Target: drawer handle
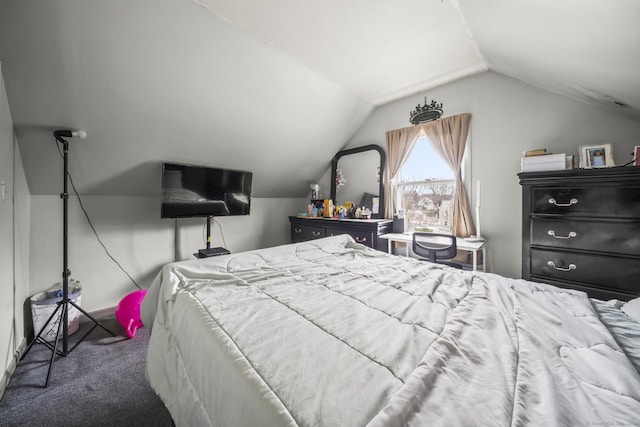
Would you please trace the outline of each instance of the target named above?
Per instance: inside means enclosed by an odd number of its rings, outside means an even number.
[[[302,232],[302,229],[298,228],[294,228],[294,232],[299,234],[300,233]]]
[[[317,231],[312,231],[312,235],[315,237],[317,237],[321,236],[321,232]]]
[[[548,235],[558,239],[569,239],[577,236],[577,233],[573,231],[572,231],[567,235],[569,236],[560,236],[556,235],[554,230],[548,230]]]
[[[552,204],[559,207],[569,207],[574,204],[577,204],[578,202],[579,201],[575,198],[573,198],[569,201],[570,202],[565,204],[561,203],[557,203],[556,199],[552,198],[551,197],[548,201],[548,203]]]
[[[355,240],[356,242],[360,243],[364,243],[368,240],[367,239],[366,237],[357,237],[356,235]]]
[[[569,271],[574,270],[577,268],[575,264],[568,264],[570,265],[566,268],[561,267],[557,267],[553,261],[549,261],[548,260],[547,265],[559,271]]]

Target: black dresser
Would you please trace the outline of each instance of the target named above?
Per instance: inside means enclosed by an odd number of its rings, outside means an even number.
[[[367,220],[353,219],[311,218],[291,216],[289,218],[291,226],[291,243],[295,243],[310,240],[342,234],[350,234],[357,242],[377,250],[381,245],[386,250],[386,242],[379,243],[379,236],[387,233],[391,233],[393,221],[389,219],[371,219]]]
[[[606,300],[614,298],[627,300],[640,296],[640,167],[619,167],[613,168],[544,172],[531,172],[519,174],[523,200],[522,275],[524,279],[585,291],[592,297]]]

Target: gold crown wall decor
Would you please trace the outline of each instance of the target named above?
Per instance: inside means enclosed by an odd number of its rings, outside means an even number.
[[[410,112],[410,123],[415,125],[417,124],[435,120],[439,119],[443,113],[443,103],[438,103],[434,100],[431,101],[431,104],[427,104],[427,99],[425,96],[425,103],[422,107],[419,103],[415,110]]]

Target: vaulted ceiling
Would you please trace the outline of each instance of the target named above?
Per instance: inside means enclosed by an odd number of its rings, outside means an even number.
[[[80,193],[102,195],[158,195],[162,160],[252,170],[255,197],[301,197],[327,167],[330,161],[377,106],[490,69],[533,85],[640,118],[640,3],[636,0],[349,0],[0,0],[0,61],[31,194],[58,194],[60,163],[51,131],[64,128],[85,129],[90,138],[72,141],[71,170]]]

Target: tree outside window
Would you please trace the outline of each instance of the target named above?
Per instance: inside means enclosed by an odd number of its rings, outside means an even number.
[[[398,201],[401,209],[405,210],[405,226],[406,230],[425,231],[449,231],[452,223],[453,211],[452,207],[455,188],[454,173],[446,163],[435,151],[427,138],[420,138],[416,143],[409,158],[402,169],[401,180],[397,185],[396,192],[399,196]]]

